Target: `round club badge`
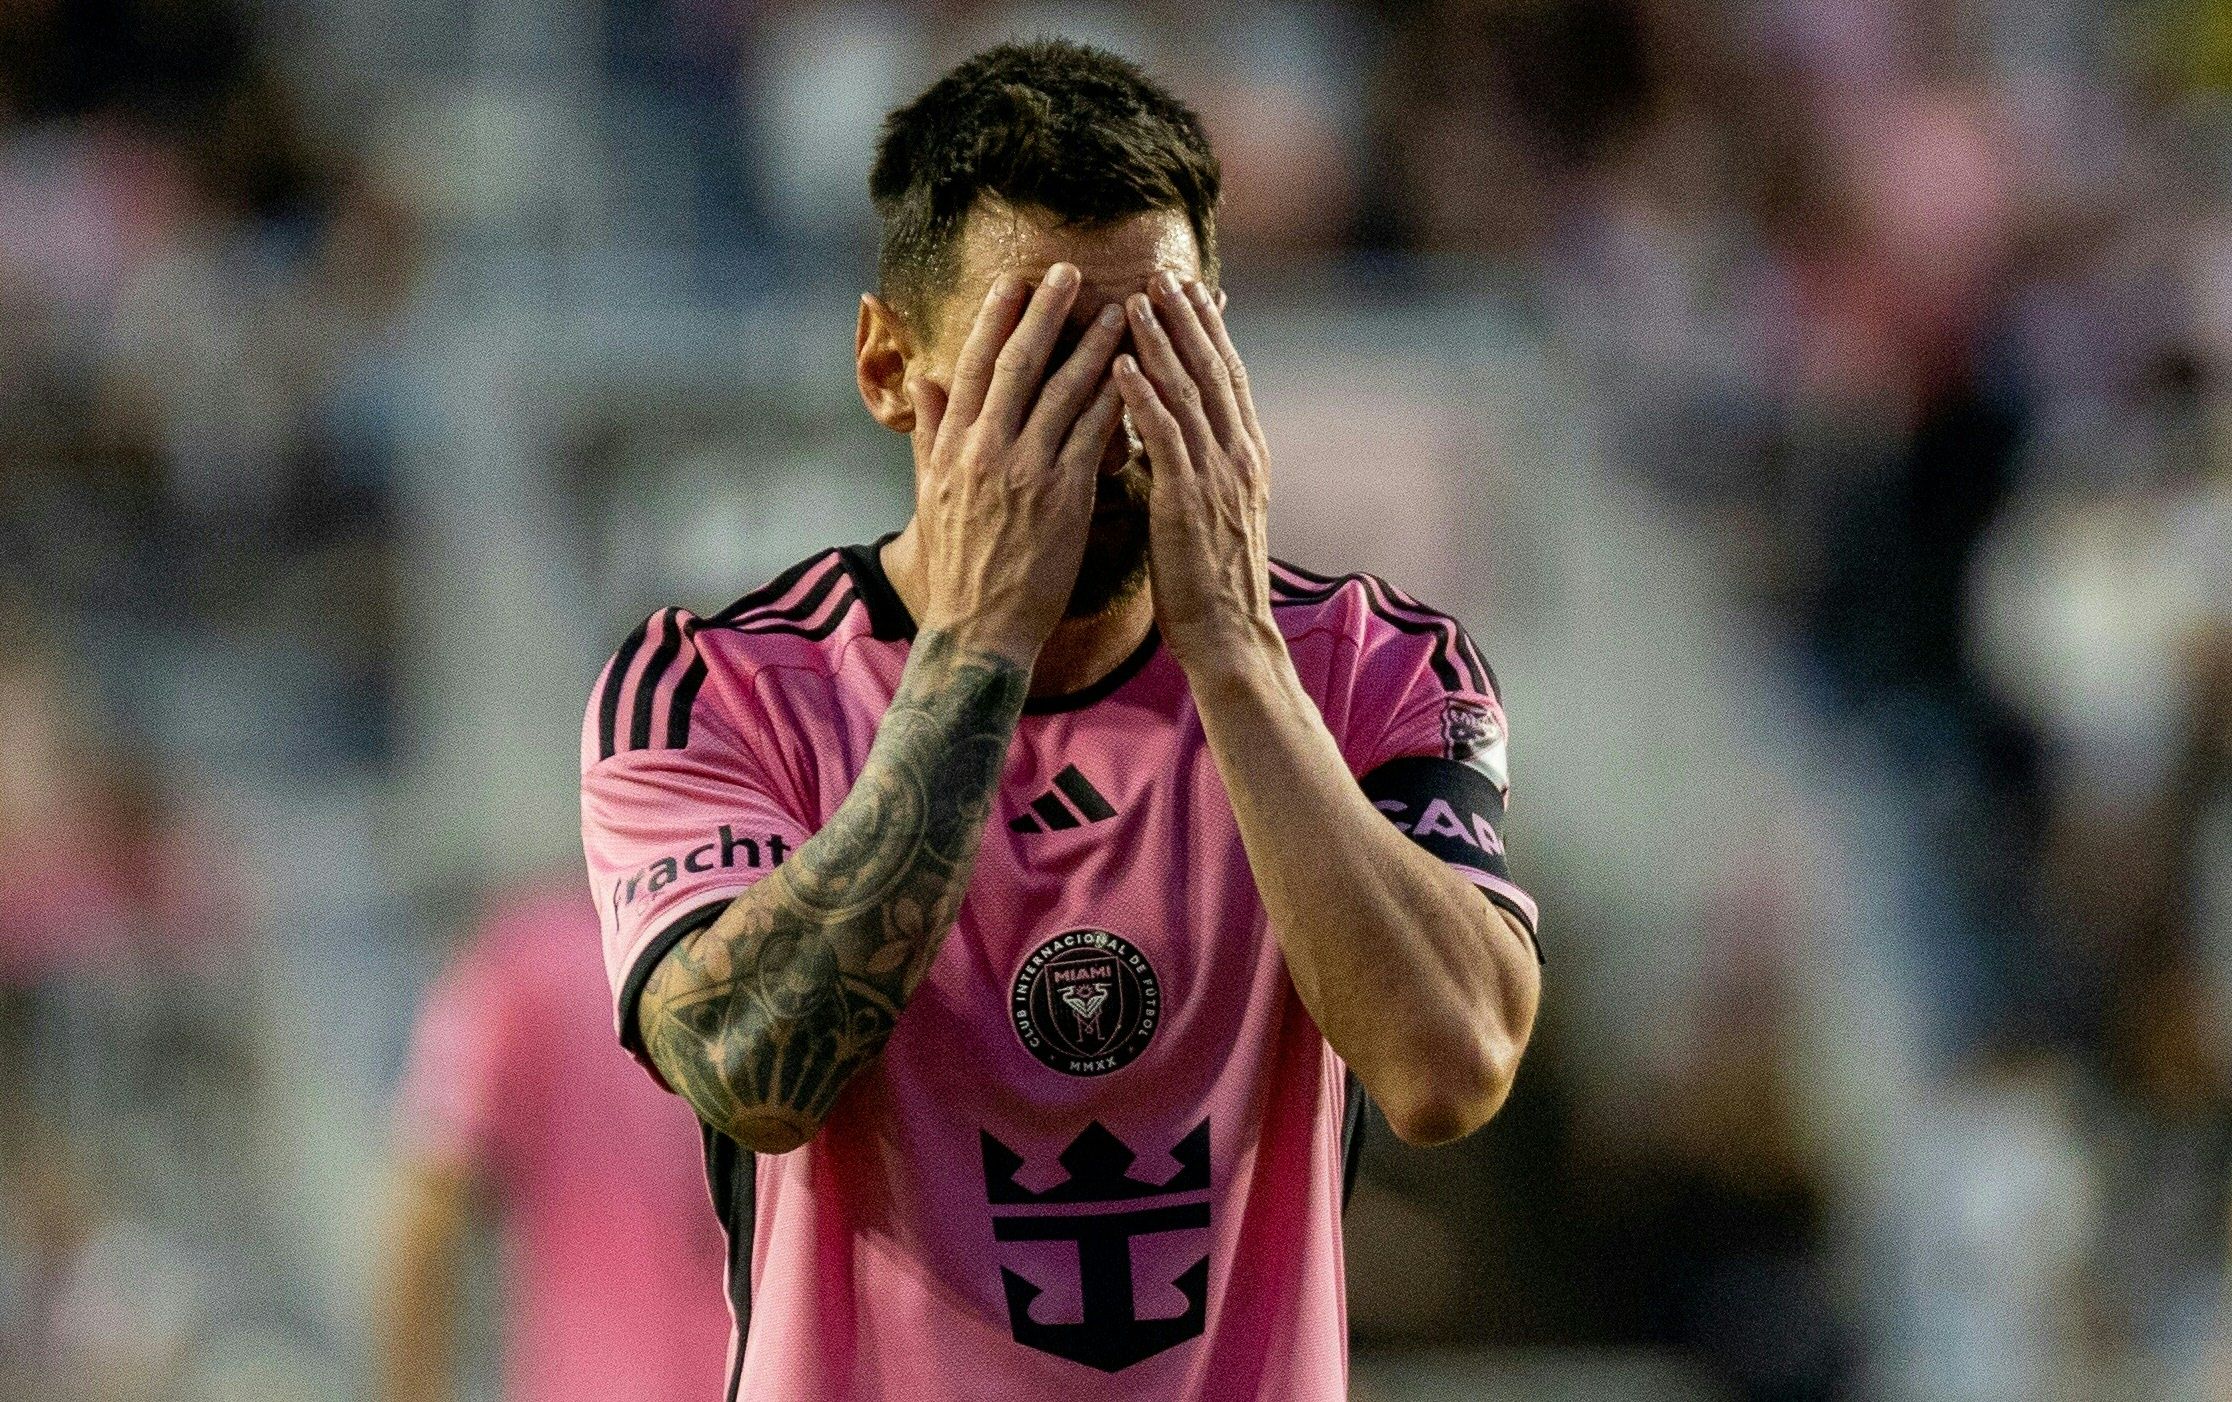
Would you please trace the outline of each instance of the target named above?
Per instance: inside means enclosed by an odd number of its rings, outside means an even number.
[[[1159,1025],[1161,992],[1155,971],[1136,946],[1109,931],[1080,927],[1057,934],[1039,945],[1023,962],[1014,980],[1010,1003],[1011,1020],[1024,1047],[1049,1068],[1074,1076],[1098,1076],[1123,1068],[1144,1051]]]

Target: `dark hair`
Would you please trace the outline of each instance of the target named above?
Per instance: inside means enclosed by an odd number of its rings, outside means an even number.
[[[1197,114],[1131,62],[1105,51],[1063,40],[996,46],[967,60],[886,118],[870,178],[870,191],[882,222],[879,274],[884,295],[905,315],[917,319],[951,280],[961,228],[980,199],[990,196],[1020,207],[1041,209],[1068,223],[1098,227],[1149,211],[1183,211],[1195,235],[1205,276],[1216,272],[1215,212],[1221,185],[1219,168]]]

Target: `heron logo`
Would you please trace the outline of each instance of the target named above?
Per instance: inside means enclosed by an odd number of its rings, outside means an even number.
[[[1023,962],[1012,985],[1010,1011],[1015,1030],[1024,1047],[1049,1068],[1073,1076],[1099,1076],[1122,1068],[1142,1053],[1153,1038],[1161,1017],[1161,990],[1154,968],[1134,945],[1109,931],[1084,927],[1059,933],[1039,945]]]

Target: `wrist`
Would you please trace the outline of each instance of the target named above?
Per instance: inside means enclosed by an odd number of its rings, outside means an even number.
[[[917,625],[917,640],[935,634],[960,653],[993,657],[1020,668],[1027,674],[1034,667],[1043,639],[1033,638],[1024,630],[979,617],[925,618]]]
[[[1214,635],[1183,641],[1168,639],[1194,693],[1205,702],[1233,700],[1266,700],[1300,688],[1284,638],[1271,620],[1265,619],[1241,628],[1222,630]]]

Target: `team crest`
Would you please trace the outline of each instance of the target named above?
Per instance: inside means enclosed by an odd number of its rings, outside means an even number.
[[[1161,992],[1155,971],[1141,952],[1129,942],[1105,929],[1081,928],[1058,933],[1037,947],[1023,962],[1011,991],[1011,1020],[1024,1047],[1049,1068],[1074,1076],[1099,1076],[1122,1068],[1144,1051],[1159,1025]]]
[[[1451,697],[1446,702],[1443,715],[1443,734],[1448,758],[1470,766],[1490,779],[1500,791],[1509,788],[1506,734],[1498,716],[1480,703],[1465,698]]]

